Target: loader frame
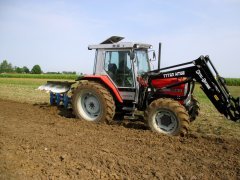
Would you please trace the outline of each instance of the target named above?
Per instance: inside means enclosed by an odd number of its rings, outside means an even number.
[[[216,108],[219,112],[229,119],[236,121],[240,119],[240,97],[236,98],[232,97],[225,83],[225,81],[219,74],[208,56],[200,56],[198,59],[185,63],[167,67],[157,70],[146,73],[145,77],[147,77],[149,86],[152,90],[145,96],[143,104],[147,105],[152,99],[161,98],[161,90],[167,88],[171,88],[182,84],[189,83],[189,88],[185,97],[172,96],[171,98],[178,100],[185,99],[192,92],[194,87],[194,83],[197,82],[201,85],[201,88]],[[160,89],[155,89],[151,84],[152,80],[154,79],[177,78],[181,77],[186,77],[186,80],[178,83],[170,84]]]

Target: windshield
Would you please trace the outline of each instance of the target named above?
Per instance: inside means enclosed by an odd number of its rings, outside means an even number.
[[[138,74],[142,74],[146,72],[150,71],[150,68],[148,60],[148,55],[146,50],[139,50],[135,51],[136,53],[136,59],[138,71]]]

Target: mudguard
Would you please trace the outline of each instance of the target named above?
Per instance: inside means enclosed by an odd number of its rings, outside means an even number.
[[[109,88],[112,93],[113,93],[115,97],[118,101],[118,102],[123,103],[122,97],[121,96],[117,88],[110,79],[107,75],[88,75],[84,76],[78,79],[79,80],[95,80],[99,81]]]

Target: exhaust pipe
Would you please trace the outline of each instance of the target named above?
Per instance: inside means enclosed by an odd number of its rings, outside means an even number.
[[[158,70],[160,70],[161,56],[161,46],[162,46],[160,42],[159,44],[158,57]]]

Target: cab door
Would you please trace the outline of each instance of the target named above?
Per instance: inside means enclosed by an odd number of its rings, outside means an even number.
[[[134,100],[135,98],[135,84],[134,77],[133,62],[130,58],[130,51],[125,51],[127,50],[118,51],[110,50],[105,52],[104,68],[109,77],[111,78],[114,83],[118,88],[123,100]]]

